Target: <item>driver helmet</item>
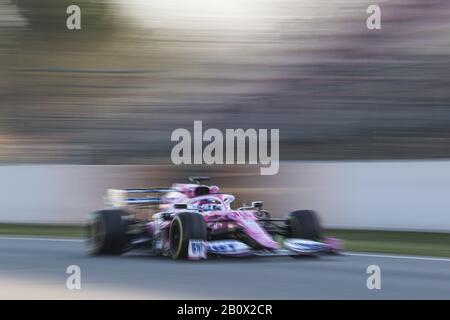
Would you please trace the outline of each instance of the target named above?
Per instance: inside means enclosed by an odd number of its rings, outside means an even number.
[[[219,210],[223,210],[223,206],[222,205],[219,201],[215,200],[203,200],[198,204],[198,208],[204,211],[210,211]]]

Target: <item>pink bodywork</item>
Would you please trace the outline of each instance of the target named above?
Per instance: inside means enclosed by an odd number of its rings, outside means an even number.
[[[257,222],[258,219],[254,211],[248,210],[231,210],[230,203],[234,200],[234,196],[227,194],[220,194],[218,186],[209,186],[210,194],[199,196],[195,196],[195,188],[199,186],[195,184],[176,184],[172,186],[174,191],[163,199],[163,203],[160,208],[166,211],[174,212],[174,204],[186,204],[188,208],[179,210],[190,210],[189,206],[201,203],[204,200],[218,200],[223,207],[223,210],[217,210],[205,211],[198,213],[203,216],[205,223],[213,230],[227,229],[233,226],[239,228],[258,244],[267,249],[280,249],[281,245],[272,238]],[[342,244],[340,240],[333,238],[327,238],[324,240],[331,252],[339,252],[342,248]],[[147,229],[150,234],[154,232],[155,222],[153,221],[147,224]],[[158,227],[162,229],[170,228],[170,221],[165,221]],[[168,239],[163,239],[164,242],[168,243]]]
[[[205,222],[214,230],[228,228],[230,224],[234,224],[235,226],[240,228],[251,238],[263,247],[270,249],[279,249],[280,245],[256,222],[257,218],[253,211],[235,210],[231,210],[230,205],[231,201],[227,203],[226,199],[230,197],[235,198],[231,195],[218,193],[220,188],[216,186],[209,186],[210,194],[196,197],[193,190],[199,185],[193,184],[175,184],[172,188],[176,191],[171,195],[164,199],[165,204],[161,206],[161,209],[173,209],[174,203],[183,203],[190,204],[203,201],[201,199],[218,199],[223,205],[225,210],[215,211],[208,211],[200,213],[204,218]],[[150,232],[152,226],[148,226]]]
[[[229,224],[229,221],[239,227],[251,238],[257,242],[262,246],[269,249],[279,249],[280,245],[275,241],[272,238],[257,222],[256,224],[257,219],[253,212],[249,211],[239,211],[232,210],[228,211],[213,211],[203,214],[206,223],[214,225],[214,223],[219,223],[224,220],[228,221],[227,224]]]

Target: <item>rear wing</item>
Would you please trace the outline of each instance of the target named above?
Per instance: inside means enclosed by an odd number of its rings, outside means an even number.
[[[130,205],[158,205],[163,203],[161,196],[166,193],[173,191],[172,189],[168,188],[153,188],[149,189],[108,189],[105,198],[105,203],[106,207],[111,207],[115,208],[122,207]],[[136,195],[141,195],[137,197]]]

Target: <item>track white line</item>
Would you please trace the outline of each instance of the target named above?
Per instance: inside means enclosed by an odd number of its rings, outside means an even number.
[[[420,256],[398,255],[375,254],[360,252],[343,252],[342,254],[346,256],[354,256],[380,258],[398,259],[415,260],[433,261],[450,262],[450,258],[444,258]],[[72,242],[79,243],[86,241],[82,239],[73,239],[51,238],[44,238],[34,237],[36,238],[28,237],[0,237],[0,240],[13,240],[36,241],[59,242]]]
[[[374,254],[358,252],[346,252],[342,255],[368,257],[381,258],[398,259],[415,260],[433,261],[450,262],[450,258],[444,258],[421,256],[396,255]]]
[[[25,237],[0,237],[0,240],[17,240],[34,241],[38,241],[57,242],[83,242],[86,240],[78,239],[73,239],[47,238],[43,238],[35,237],[37,238]]]

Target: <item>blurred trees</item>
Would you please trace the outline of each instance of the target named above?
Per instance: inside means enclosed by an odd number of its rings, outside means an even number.
[[[82,31],[66,30],[66,7],[75,2],[63,0],[0,0],[0,162],[7,163],[40,162],[65,163],[142,163],[170,161],[170,132],[179,127],[191,128],[194,120],[203,120],[205,126],[221,128],[280,128],[281,159],[416,158],[450,156],[450,131],[450,69],[450,3],[446,1],[408,0],[380,1],[382,12],[382,31],[372,31],[365,28],[366,10],[371,1],[348,0],[340,2],[296,0],[262,1],[242,0],[235,9],[230,1],[227,7],[192,7],[188,5],[201,0],[173,0],[149,2],[140,8],[135,1],[75,1],[82,8]],[[137,19],[125,9],[132,5],[145,19]]]

